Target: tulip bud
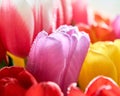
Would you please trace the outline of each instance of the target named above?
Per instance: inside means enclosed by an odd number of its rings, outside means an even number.
[[[64,26],[59,27],[55,32],[49,35],[48,36],[47,32],[43,31],[38,34],[32,46],[31,50],[29,54],[28,61],[26,66],[27,70],[31,72],[39,82],[42,81],[53,81],[57,83],[60,86],[64,93],[66,92],[68,85],[72,83],[77,81],[80,70],[85,57],[89,47],[89,42],[90,44],[89,38],[87,34],[83,32],[79,32],[77,28],[78,27],[75,27],[63,25]]]
[[[114,42],[110,41],[102,42],[98,42],[91,45],[85,60],[79,76],[79,84],[84,91],[85,88],[91,80],[95,77],[99,75],[102,75],[107,76],[111,78],[117,83],[120,85],[120,48],[119,46],[120,40],[115,40]]]

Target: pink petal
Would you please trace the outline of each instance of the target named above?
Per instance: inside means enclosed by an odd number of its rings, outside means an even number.
[[[60,8],[62,8],[60,0],[53,0],[49,1],[43,1],[41,6],[42,8],[42,25],[43,27],[42,28],[49,33],[53,32],[59,25],[63,24],[63,18],[62,9]]]
[[[116,16],[116,17],[112,23],[113,30],[115,33],[117,38],[120,38],[120,15]]]
[[[88,16],[87,11],[87,0],[72,0],[73,14],[73,21],[75,24],[78,23],[83,23],[88,24],[88,18],[87,14]]]
[[[25,0],[3,0],[1,1],[0,10],[0,38],[2,38],[2,42],[4,42],[4,44],[8,51],[9,51],[14,54],[18,56],[24,57],[27,56],[30,48],[33,36],[33,31],[34,27],[33,23],[34,25],[33,15],[32,11],[30,7]]]
[[[61,0],[62,4],[63,12],[64,24],[71,24],[72,20],[72,15],[73,17],[72,10],[72,0]]]

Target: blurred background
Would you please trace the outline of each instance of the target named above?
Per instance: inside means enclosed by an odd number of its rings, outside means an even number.
[[[120,0],[88,0],[88,2],[91,7],[92,8],[96,10],[98,10],[104,14],[110,16],[110,17],[114,17],[115,15],[120,14]]]

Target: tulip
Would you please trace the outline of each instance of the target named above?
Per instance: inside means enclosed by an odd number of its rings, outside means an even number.
[[[120,15],[119,15],[117,16],[116,16],[112,23],[113,30],[116,34],[116,38],[119,38],[120,40]]]
[[[5,67],[1,69],[0,70],[0,96],[24,96],[26,91],[32,86],[36,84],[37,84],[37,82],[33,76],[23,68],[21,67],[16,67],[12,66],[14,67]]]
[[[17,56],[24,57],[26,57],[28,55],[33,38],[34,26],[34,20],[32,11],[30,6],[29,5],[26,1],[27,0],[0,0],[0,37],[4,45],[7,50],[8,51]]]
[[[78,26],[80,31],[84,31],[89,34],[90,38],[92,43],[94,43],[98,41],[112,41],[116,39],[117,39],[116,36],[117,35],[113,30],[112,26],[111,25],[112,21],[111,23],[110,18],[105,18],[107,17],[102,16],[98,13],[96,13],[94,14],[94,18],[93,23],[92,21],[90,25],[82,24],[81,23],[76,25]]]
[[[91,45],[85,60],[79,76],[79,84],[81,88],[82,89],[84,90],[85,88],[91,80],[95,77],[99,75],[102,75],[107,76],[111,78],[117,83],[120,85],[120,50],[119,43],[120,45],[120,40],[118,39],[113,42],[108,41],[104,42],[98,42]]]
[[[86,88],[85,92],[83,93],[80,88],[76,87],[74,83],[74,86],[73,83],[70,87],[69,85],[68,91],[68,95],[66,96],[120,96],[120,88],[111,78],[104,76],[97,76],[97,77],[90,81]]]
[[[48,81],[50,82],[42,82],[36,85],[34,85],[27,91],[25,96],[63,96],[63,94],[60,88],[56,83],[52,82]]]
[[[28,71],[32,73],[39,82],[44,81],[52,81],[57,83],[61,88],[64,93],[65,93],[67,88],[70,83],[75,82],[77,81],[79,73],[80,70],[85,57],[88,49],[89,47],[89,38],[87,34],[83,32],[80,33],[77,28],[78,27],[66,26],[68,25],[64,25],[62,26],[61,26],[53,33],[49,35],[48,36],[47,32],[43,31],[38,34],[32,46],[31,50],[29,54],[28,61],[26,67]]]
[[[86,5],[87,7],[86,0],[84,3],[83,0],[50,0],[52,1],[46,0],[27,0],[27,2],[31,5],[32,9],[33,10],[35,27],[34,32],[34,39],[36,36],[40,31],[44,30],[50,34],[50,33],[54,31],[61,25],[65,24],[69,25],[72,24],[72,20],[75,23],[82,22],[86,24],[87,20],[87,13],[86,8],[87,10]],[[82,12],[82,16],[81,14]]]
[[[115,82],[110,78],[103,76],[99,76],[97,77],[91,81],[91,84],[90,82],[86,89],[85,94],[88,96],[120,96],[120,87],[115,83],[117,82]]]

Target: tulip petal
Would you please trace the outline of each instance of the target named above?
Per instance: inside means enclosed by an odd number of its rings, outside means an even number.
[[[62,84],[62,89],[63,89],[65,93],[66,91],[66,89],[71,82],[77,82],[78,76],[79,73],[83,62],[89,47],[89,38],[87,34],[83,33],[79,33],[78,29],[74,27],[68,27],[68,28],[67,30],[67,26],[61,26],[60,29],[59,27],[57,32],[67,32],[70,36],[71,34],[71,39],[69,36],[70,40],[70,42],[69,46],[70,44],[69,52],[66,62],[67,63],[66,67],[64,71],[63,80],[60,82],[62,82],[61,86]],[[59,40],[63,43],[65,42],[65,41],[61,39]],[[67,50],[69,49],[65,47],[64,49],[68,49]],[[67,52],[66,50],[63,52]],[[62,44],[63,45],[64,47],[64,44]],[[84,41],[84,45],[83,43]],[[66,43],[65,44],[66,46]]]
[[[120,96],[120,88],[118,86],[111,78],[103,76],[99,76],[97,77],[90,82],[86,89],[85,94],[88,96]]]
[[[120,15],[116,16],[116,17],[112,23],[113,30],[116,34],[116,37],[119,38],[120,38]]]
[[[43,27],[42,28],[49,33],[53,32],[58,26],[56,25],[60,25],[62,23],[63,25],[63,17],[62,8],[60,0],[55,0],[47,1],[49,0],[45,0],[41,3],[42,13],[42,25]],[[57,21],[58,20],[60,21]]]
[[[78,84],[75,83],[73,83],[68,87],[67,96],[86,96],[80,89],[80,88],[76,86]]]
[[[18,67],[12,66],[14,67],[5,67],[0,70],[0,96],[24,96],[24,95],[27,89],[28,90],[32,85],[37,84],[37,82],[34,77],[23,68],[22,67]]]
[[[81,23],[88,24],[88,17],[87,14],[88,16],[87,11],[87,2],[86,1],[88,0],[72,0],[73,16],[73,22],[76,24]]]
[[[61,0],[62,4],[63,12],[64,24],[70,24],[71,23],[73,14],[72,13],[72,0]]]
[[[53,82],[49,82],[51,81],[47,82],[42,82],[38,84],[33,86],[27,91],[25,96],[63,96],[63,94],[61,90],[57,84]]]
[[[33,23],[34,25],[33,15],[32,11],[30,7],[25,0],[1,0],[0,11],[0,39],[1,37],[3,41],[1,41],[5,43],[4,44],[8,51],[9,51],[14,54],[18,56],[24,57],[27,56],[30,48],[31,42],[32,44],[33,32],[34,27]]]

